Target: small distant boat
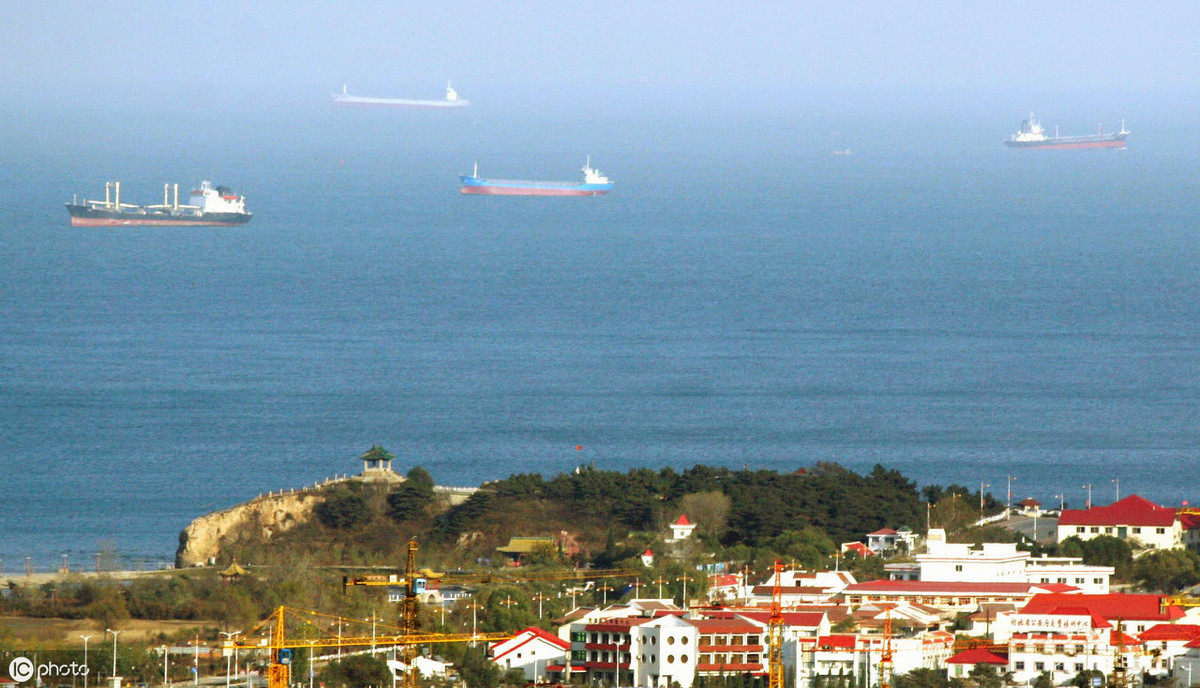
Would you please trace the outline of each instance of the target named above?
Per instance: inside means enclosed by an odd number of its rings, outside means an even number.
[[[1059,136],[1056,129],[1055,136],[1049,136],[1031,113],[1029,119],[1022,121],[1020,131],[1004,142],[1009,148],[1042,150],[1050,149],[1115,148],[1125,148],[1128,134],[1123,120],[1119,132],[1105,134],[1102,129],[1095,135]]]
[[[346,84],[343,88],[343,92],[332,94],[334,105],[341,106],[373,108],[413,108],[436,109],[452,109],[470,106],[470,102],[460,97],[448,81],[446,89],[445,100],[384,98],[359,96],[349,94]]]
[[[852,149],[847,148],[834,150],[830,153],[835,156],[848,156],[853,155]]]
[[[506,179],[490,179],[479,177],[477,163],[472,174],[460,176],[462,184],[461,193],[476,195],[549,196],[594,196],[607,194],[615,184],[598,170],[590,167],[590,156],[582,169],[584,177],[583,182],[555,181],[541,181]]]
[[[202,181],[198,189],[191,190],[188,204],[179,204],[179,184],[174,185],[174,200],[170,198],[171,184],[164,184],[162,204],[145,206],[121,203],[121,182],[107,182],[105,188],[105,200],[76,200],[66,206],[73,226],[229,226],[245,224],[253,217],[245,208],[245,198],[232,192],[228,187],[215,185],[208,181]]]

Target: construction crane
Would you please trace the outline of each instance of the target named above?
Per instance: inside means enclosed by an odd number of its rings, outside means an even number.
[[[888,609],[886,613],[884,627],[884,648],[881,657],[879,666],[880,676],[880,688],[891,688],[893,673],[892,630],[892,610]]]
[[[774,565],[774,582],[772,590],[772,599],[768,624],[768,688],[783,688],[784,682],[784,669],[782,655],[784,620],[782,612],[782,590],[781,583],[782,565],[778,559]]]
[[[309,611],[280,606],[268,618],[238,637],[233,646],[245,650],[265,650],[271,652],[268,670],[268,688],[289,688],[291,673],[291,651],[298,648],[359,647],[400,646],[407,660],[405,686],[416,686],[417,675],[412,662],[417,644],[504,640],[513,636],[507,633],[470,633],[464,634],[412,633],[341,636],[340,629],[344,626],[352,627],[366,623],[360,619],[351,619]],[[338,636],[327,635],[315,638],[294,638],[287,635],[286,629],[289,619],[300,616],[301,623],[313,628],[336,625],[339,629]],[[391,626],[384,627],[397,630]]]
[[[1116,655],[1114,659],[1113,668],[1109,683],[1109,688],[1126,688],[1128,685],[1128,661],[1125,655],[1126,651],[1126,646],[1124,640],[1125,636],[1122,627],[1122,620],[1118,619],[1113,633],[1117,635],[1116,650]]]

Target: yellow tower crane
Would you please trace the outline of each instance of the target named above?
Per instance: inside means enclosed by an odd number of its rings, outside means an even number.
[[[414,633],[357,635],[347,636],[326,634],[315,638],[302,638],[289,637],[286,629],[291,620],[294,624],[316,629],[360,625],[363,621],[281,606],[269,617],[239,637],[233,646],[243,650],[257,650],[271,652],[268,673],[268,688],[289,688],[291,674],[291,651],[298,648],[361,647],[373,649],[377,646],[399,646],[408,660],[406,682],[410,675],[415,684],[415,673],[411,662],[418,644],[504,640],[513,636],[506,633],[470,633],[464,634]]]

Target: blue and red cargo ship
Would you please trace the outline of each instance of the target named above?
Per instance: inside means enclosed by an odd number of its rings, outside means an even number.
[[[583,182],[557,181],[542,181],[507,179],[491,179],[479,177],[477,164],[472,174],[460,176],[462,184],[461,193],[475,195],[546,196],[594,196],[607,194],[615,184],[598,170],[590,167],[590,157],[582,170],[584,177]]]

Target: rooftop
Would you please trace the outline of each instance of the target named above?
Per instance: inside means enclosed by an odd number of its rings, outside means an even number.
[[[1159,506],[1137,495],[1130,495],[1108,506],[1093,507],[1085,510],[1062,510],[1058,526],[1126,525],[1135,526],[1170,527],[1176,522],[1176,510]]]

